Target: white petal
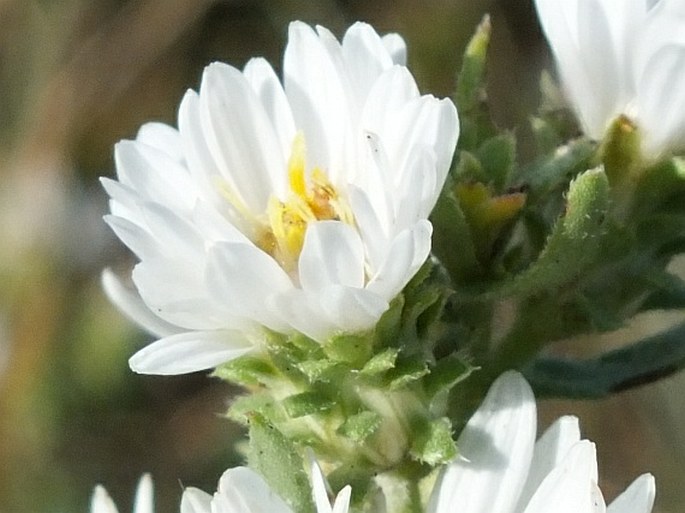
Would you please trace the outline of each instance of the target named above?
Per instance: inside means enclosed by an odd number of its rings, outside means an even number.
[[[336,330],[336,325],[327,318],[321,310],[321,306],[318,300],[319,296],[309,296],[301,289],[293,288],[283,293],[274,295],[267,299],[267,306],[279,315],[282,322],[287,324],[293,329],[319,342],[324,342],[332,332]]]
[[[650,56],[650,60],[644,69],[638,83],[638,96],[637,100],[638,122],[643,130],[646,142],[646,151],[653,155],[657,155],[665,149],[681,149],[685,147],[685,73],[685,44],[682,45],[671,45],[660,49]]]
[[[383,43],[391,57],[394,64],[397,64],[402,66],[406,66],[407,54],[407,48],[404,40],[398,33],[390,33],[382,37]]]
[[[354,333],[364,331],[373,327],[381,316],[389,307],[388,301],[368,290],[362,288],[346,287],[338,285],[332,285],[323,289],[318,297],[312,297],[311,302],[319,303],[327,318],[342,332]]]
[[[331,179],[336,183],[335,171],[340,167],[342,155],[346,151],[344,145],[349,143],[348,126],[349,98],[341,80],[340,73],[328,50],[324,47],[314,30],[302,22],[292,22],[289,27],[289,35],[284,57],[284,78],[285,90],[291,105],[296,124],[303,132],[307,141],[308,157],[313,166],[319,166],[327,170]]]
[[[91,513],[119,513],[114,503],[103,486],[97,485],[95,488],[91,501]]]
[[[172,375],[183,374],[212,368],[243,355],[252,350],[253,346],[247,337],[242,332],[234,330],[195,332],[187,332],[163,338],[145,347],[132,356],[128,362],[133,371],[141,374]]]
[[[247,207],[241,204],[240,206],[232,204],[222,193],[222,185],[234,189],[222,176],[219,165],[209,149],[207,140],[202,125],[199,96],[193,91],[189,90],[184,97],[179,108],[179,128],[190,173],[198,184],[198,188],[202,191],[203,197],[243,233],[249,234],[252,227],[249,220],[245,218],[245,211]],[[239,197],[236,191],[234,196]]]
[[[190,262],[160,258],[146,260],[136,265],[132,274],[133,281],[143,301],[155,314],[172,324],[192,330],[204,330],[219,329],[227,326],[238,327],[246,323],[236,317],[219,302],[212,299],[205,284],[204,262]]]
[[[249,244],[250,241],[240,229],[233,224],[216,210],[212,204],[206,201],[198,200],[192,213],[192,222],[196,229],[207,242],[228,241]]]
[[[650,474],[644,474],[639,477],[620,495],[608,506],[607,513],[651,513],[655,497],[655,484],[654,477]]]
[[[171,208],[183,210],[187,210],[191,208],[197,196],[196,187],[186,168],[167,154],[153,147],[135,141],[120,141],[115,147],[115,160],[118,176],[121,182],[132,187],[141,196],[153,201],[164,204]]]
[[[562,460],[567,454],[571,447],[580,441],[580,432],[578,418],[574,416],[565,416],[560,418],[548,428],[536,443],[528,477],[519,501],[519,507],[515,510],[522,511],[544,479]]]
[[[520,374],[510,370],[495,381],[482,404],[466,425],[457,443],[461,455],[447,466],[434,493],[428,510],[432,513],[452,513],[458,511],[473,513],[510,513],[514,510],[527,474],[533,451],[536,426],[536,407],[532,390]]]
[[[112,214],[127,219],[136,224],[141,225],[146,225],[139,206],[143,201],[139,193],[129,186],[122,183],[105,177],[101,177],[100,182],[107,193],[110,197],[110,207]]]
[[[407,103],[419,97],[419,91],[415,81],[410,72],[405,67],[396,65],[384,71],[373,84],[369,91],[363,107],[362,118],[362,124],[365,129],[384,137],[393,132],[394,116]]]
[[[586,440],[574,444],[563,461],[543,481],[523,513],[549,513],[551,507],[556,513],[603,513],[605,509],[603,500],[595,482],[596,470],[596,457],[594,444]]]
[[[163,123],[155,122],[150,122],[141,126],[136,137],[137,141],[162,151],[178,162],[182,162],[185,158],[179,132],[174,128]]]
[[[331,285],[336,284],[352,287],[362,287],[364,283],[364,252],[362,242],[356,230],[351,226],[340,221],[321,221],[308,224],[303,246],[299,260],[299,273],[301,286],[305,291],[318,292]]]
[[[265,305],[268,297],[291,289],[293,285],[289,278],[280,266],[268,255],[253,245],[225,242],[218,242],[211,247],[208,254],[206,278],[208,287],[215,300],[237,315],[252,319],[276,331],[284,331],[286,327]]]
[[[271,65],[264,58],[252,58],[244,68],[244,75],[254,90],[262,104],[273,126],[281,146],[282,153],[286,157],[290,155],[292,142],[295,136],[296,130],[291,110],[283,88]],[[277,195],[281,195],[285,186],[285,173],[281,173],[283,183],[275,183]]]
[[[159,245],[152,235],[143,228],[125,218],[112,215],[106,215],[102,218],[112,229],[120,240],[141,260],[148,258],[153,258],[161,253],[161,249]]]
[[[312,489],[312,493],[316,508],[318,513],[331,513],[332,509],[328,498],[329,488],[320,467],[311,454],[310,455],[310,466]]]
[[[348,29],[343,37],[342,46],[343,56],[346,62],[348,74],[356,99],[356,106],[361,107],[372,86],[382,73],[393,65],[392,60],[380,37],[370,25],[358,21]]]
[[[332,513],[347,513],[349,509],[349,506],[351,498],[351,488],[348,484],[340,491],[336,497]]]
[[[352,210],[365,247],[367,257],[366,258],[370,273],[375,274],[385,260],[386,251],[388,246],[388,238],[386,233],[375,209],[372,200],[366,192],[355,186],[349,186],[349,198]]]
[[[200,113],[203,130],[211,154],[218,163],[223,176],[232,186],[252,212],[263,212],[267,205],[268,199],[278,175],[283,173],[286,161],[272,124],[251,86],[240,71],[230,66],[219,63],[215,63],[205,68],[200,93]]]
[[[262,477],[247,467],[238,467],[225,471],[220,480],[217,495],[223,499],[224,505],[228,506],[226,513],[293,513],[282,499],[272,491]]]
[[[152,478],[149,474],[144,474],[140,480],[137,488],[133,510],[133,513],[154,513],[154,494]]]
[[[387,252],[385,260],[378,272],[368,283],[367,289],[389,301],[397,295],[414,275],[425,261],[430,251],[430,239],[432,231],[432,226],[428,220],[422,220],[414,226],[400,233],[393,241]]]
[[[165,321],[154,314],[147,306],[136,292],[132,288],[126,287],[110,269],[105,269],[102,274],[101,278],[103,288],[108,298],[131,320],[153,335],[161,337],[179,333],[180,331],[178,327]]]
[[[181,513],[211,513],[211,504],[212,496],[199,489],[191,487],[187,487],[184,491],[182,496],[180,509]]]
[[[449,99],[439,100],[429,96],[424,96],[408,103],[393,119],[393,132],[382,135],[390,161],[391,169],[409,170],[402,172],[411,172],[409,165],[415,152],[425,147],[431,148],[435,154],[436,164],[435,168],[436,182],[441,187],[445,180],[452,161],[459,132],[459,123],[456,108]]]

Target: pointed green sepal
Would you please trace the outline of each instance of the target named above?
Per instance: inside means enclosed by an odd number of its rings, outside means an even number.
[[[395,367],[395,363],[400,349],[394,348],[389,348],[373,356],[364,366],[359,373],[366,376],[375,376],[385,372]]]
[[[290,505],[294,512],[311,513],[315,512],[309,480],[304,470],[303,461],[292,443],[275,427],[262,417],[255,414],[250,420],[249,441],[249,454],[248,458],[249,466],[257,471],[262,475],[273,490]]]
[[[437,361],[431,369],[429,374],[423,380],[424,391],[430,399],[442,392],[447,392],[460,382],[466,379],[476,368],[461,358],[454,354],[452,354]]]
[[[446,463],[452,460],[457,454],[457,448],[452,436],[452,426],[450,422],[447,418],[442,418],[414,427],[414,437],[410,452],[413,458],[419,461],[433,466]]]
[[[278,423],[286,420],[286,416],[280,405],[267,393],[251,393],[251,394],[239,397],[234,400],[231,405],[228,412],[228,417],[233,420],[242,424],[248,424],[251,417],[258,415],[272,423]]]
[[[330,410],[335,407],[335,402],[328,397],[320,393],[314,392],[305,392],[289,396],[282,401],[283,406],[288,415],[292,418],[297,418],[308,415],[322,413]]]
[[[396,390],[406,386],[420,379],[428,374],[429,370],[426,363],[413,358],[398,361],[393,369],[389,370],[385,377],[389,390]]]
[[[372,336],[365,334],[341,334],[332,337],[323,344],[322,348],[327,357],[334,361],[346,363],[360,367],[369,359],[372,353],[373,340]]]
[[[337,429],[338,433],[355,442],[360,443],[364,441],[376,432],[380,426],[382,421],[381,417],[378,413],[366,410],[351,416],[347,418],[343,424]]]
[[[225,381],[249,387],[267,383],[275,377],[275,370],[269,362],[260,357],[248,356],[244,356],[221,365],[214,370],[213,375]]]

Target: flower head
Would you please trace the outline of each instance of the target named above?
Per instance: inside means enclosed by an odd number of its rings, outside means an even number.
[[[221,477],[217,492],[212,496],[196,488],[188,488],[184,491],[181,503],[181,513],[293,513],[291,508],[276,494],[269,487],[261,476],[247,467],[237,467],[227,470]],[[313,461],[311,465],[312,479],[312,491],[317,513],[348,513],[351,490],[349,486],[343,488],[331,504],[327,492],[326,482],[317,463]]]
[[[157,123],[144,124],[135,140],[119,142],[115,153],[118,181],[102,179],[111,200],[110,226],[139,259],[132,276],[137,292],[127,289],[110,273],[104,274],[105,289],[123,311],[161,338],[131,358],[132,369],[143,373],[173,374],[210,368],[249,351],[254,346],[250,334],[263,327],[282,333],[300,332],[320,342],[337,333],[369,330],[429,255],[432,228],[427,219],[445,180],[458,136],[458,116],[452,102],[422,95],[404,64],[405,44],[397,34],[380,38],[368,24],[355,23],[339,43],[328,30],[295,22],[290,25],[282,85],[265,59],[251,59],[243,71],[218,62],[205,68],[199,92],[187,91],[179,110],[178,129]]]
[[[152,480],[149,474],[144,474],[141,478],[138,485],[133,509],[133,513],[154,513],[154,506],[153,485]],[[104,487],[98,484],[95,489],[91,501],[91,513],[118,513],[116,506]]]
[[[592,138],[601,139],[610,123],[620,115],[625,115],[641,130],[644,140],[644,151],[655,157],[664,152],[685,149],[685,25],[685,8],[680,0],[572,0],[561,2],[554,0],[535,0],[541,23],[554,55],[562,81],[586,133]]]
[[[493,385],[482,405],[469,421],[458,441],[460,456],[448,465],[434,491],[428,511],[436,513],[650,513],[653,504],[655,491],[653,476],[646,474],[641,476],[607,507],[598,486],[597,464],[594,443],[581,439],[577,418],[570,416],[559,418],[536,443],[536,408],[534,396],[528,384],[518,373],[508,372],[499,378]]]

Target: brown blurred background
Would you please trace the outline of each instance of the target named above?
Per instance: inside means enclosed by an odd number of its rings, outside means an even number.
[[[124,320],[108,303],[100,290],[99,273],[107,266],[126,268],[133,260],[100,221],[108,207],[96,177],[113,173],[112,146],[118,139],[133,137],[140,124],[153,119],[175,124],[176,109],[185,88],[197,88],[203,66],[218,59],[240,67],[252,56],[265,56],[279,69],[288,21],[296,19],[327,26],[339,35],[356,19],[371,22],[379,32],[399,31],[408,42],[410,66],[423,91],[442,96],[451,94],[463,46],[485,11],[491,13],[495,29],[489,68],[492,106],[499,125],[523,128],[536,103],[539,72],[550,61],[529,2],[473,0],[378,1],[344,0],[129,0],[0,0],[0,329],[0,513],[86,512],[93,484],[104,483],[123,512],[130,510],[134,487],[142,471],[154,474],[158,513],[177,511],[183,485],[193,485],[212,491],[223,469],[241,462],[233,447],[243,432],[220,416],[234,390],[201,374],[163,379],[134,375],[127,367],[127,358],[147,337]],[[676,513],[685,509],[681,470],[685,465],[684,403],[685,377],[676,378],[596,403],[555,402],[542,405],[545,422],[564,412],[579,414],[587,436],[598,442],[603,485],[609,499],[640,472],[650,470],[658,476],[660,513]],[[649,328],[673,319],[649,319]],[[620,334],[607,343],[614,343],[633,335]],[[575,347],[596,347],[596,341],[586,342]]]

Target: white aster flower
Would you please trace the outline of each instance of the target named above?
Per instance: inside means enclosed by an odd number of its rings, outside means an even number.
[[[137,292],[128,289],[110,273],[104,275],[105,290],[124,312],[161,339],[133,355],[131,367],[141,373],[174,374],[210,368],[250,351],[261,326],[280,333],[300,332],[320,342],[340,332],[358,332],[370,329],[426,259],[430,249],[431,225],[427,218],[436,201],[446,177],[458,136],[458,116],[452,102],[421,94],[404,64],[405,44],[397,34],[380,38],[368,24],[355,23],[339,43],[327,29],[295,22],[290,25],[281,84],[265,59],[251,59],[242,72],[219,62],[206,67],[199,92],[188,91],[181,103],[177,129],[158,123],[144,124],[135,140],[119,142],[115,153],[118,181],[102,179],[111,200],[110,226],[139,259],[132,276]]]
[[[196,488],[186,488],[183,494],[181,504],[181,513],[293,513],[292,509],[277,495],[270,488],[261,476],[247,467],[238,467],[227,470],[220,479],[217,492],[212,496]],[[312,494],[318,513],[348,513],[351,490],[349,486],[342,489],[334,500],[332,505],[329,500],[327,485],[317,462],[312,462],[311,468],[312,474]]]
[[[625,115],[639,127],[644,137],[644,151],[653,157],[665,152],[685,149],[685,3],[680,0],[536,0],[537,9],[543,29],[552,49],[562,81],[586,133],[593,138],[600,140],[610,123],[620,115]]]
[[[154,513],[154,506],[153,485],[152,480],[149,474],[144,474],[141,478],[138,485],[133,509],[133,513]],[[91,513],[118,513],[116,506],[104,487],[98,484],[95,489],[91,501]]]
[[[483,403],[468,423],[458,441],[460,456],[446,467],[435,489],[428,509],[430,513],[649,513],[652,508],[655,492],[654,478],[648,474],[642,475],[607,507],[597,484],[598,480],[595,446],[590,441],[581,440],[577,417],[568,416],[559,418],[536,443],[536,406],[532,391],[521,375],[513,371],[504,374],[494,383]]]

